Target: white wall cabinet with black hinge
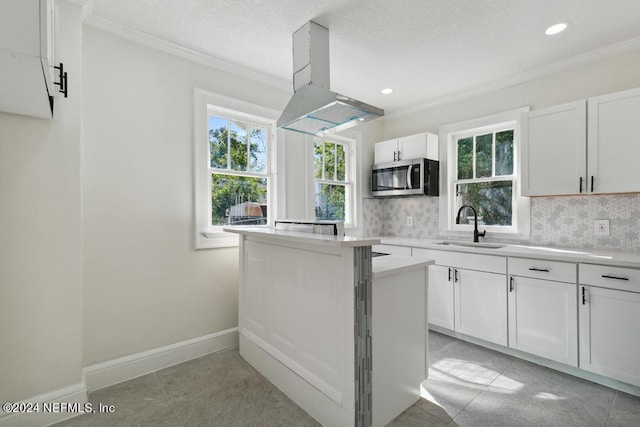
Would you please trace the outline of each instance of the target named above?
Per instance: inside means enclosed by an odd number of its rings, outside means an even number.
[[[586,264],[579,264],[579,284],[578,297],[580,354],[579,368],[636,386],[640,386],[640,333],[638,327],[640,323],[640,270],[636,269]]]
[[[507,306],[506,283],[506,257],[442,251],[435,251],[412,248],[412,256],[435,258],[436,266],[429,266],[429,299],[428,320],[430,324],[453,330],[460,333],[505,346],[507,345]]]
[[[576,367],[578,366],[578,328],[576,294],[577,265],[573,263],[509,257],[508,264],[509,280],[508,284],[509,338],[509,347],[522,351]]]
[[[640,191],[640,170],[637,166],[638,148],[637,137],[640,133],[640,87],[548,108],[522,113],[522,191],[524,196],[540,196],[589,193],[619,193]]]
[[[63,84],[57,76],[65,72],[54,67],[54,29],[53,25],[54,9],[54,0],[3,0],[0,5],[0,112],[52,119],[53,113],[53,102],[60,89],[66,89],[66,80]]]
[[[374,146],[374,164],[379,164],[396,162],[402,160],[408,160],[422,158],[428,158],[434,160],[438,160],[438,135],[424,132],[417,134],[376,143]]]
[[[522,191],[524,196],[572,194],[577,194],[586,191],[586,100],[523,113],[522,120]]]
[[[609,193],[632,192],[640,191],[640,167],[638,167],[638,159],[640,155],[640,88],[589,98],[588,103],[588,133],[587,153],[588,163],[587,167],[589,192],[596,193]]]

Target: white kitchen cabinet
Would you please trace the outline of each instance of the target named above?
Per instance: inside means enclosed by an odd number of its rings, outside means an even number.
[[[57,90],[54,85],[52,75],[53,71],[53,0],[3,0],[0,4],[0,80],[0,111],[10,113],[51,119],[53,110],[53,97]]]
[[[640,153],[636,140],[640,130],[640,88],[608,94],[558,106],[522,113],[522,151],[521,166],[523,195],[530,196],[593,193],[620,193],[640,191],[640,172],[636,159]]]
[[[428,324],[435,325],[447,329],[454,330],[454,289],[452,277],[454,268],[436,265],[430,265],[428,271],[428,281],[429,285],[428,292]]]
[[[454,273],[455,317],[455,331],[501,345],[507,346],[507,314],[506,275],[500,274],[461,269],[455,268]]]
[[[509,347],[573,366],[578,366],[578,332],[576,292],[577,287],[576,282],[577,267],[575,263],[560,262],[531,259],[509,258],[508,267],[510,276],[508,285],[509,337]]]
[[[421,158],[428,158],[434,160],[438,160],[438,135],[427,133],[418,134],[389,140],[376,143],[374,147],[374,164],[388,163],[403,160],[407,160]]]
[[[413,247],[413,256],[435,257],[436,265],[429,266],[429,299],[428,320],[429,324],[502,345],[507,345],[507,304],[506,281],[506,258],[498,256],[442,251],[423,250]]]
[[[587,167],[587,129],[586,100],[576,102],[528,112],[522,114],[522,163],[522,192],[524,196],[574,194],[586,192]]]
[[[640,287],[640,270],[584,264],[580,264],[580,285],[578,294],[580,345],[579,368],[637,386],[640,386],[640,335],[637,328],[640,323]]]
[[[589,98],[588,103],[588,115],[589,119],[588,136],[588,159],[589,191],[597,193],[630,192],[636,192],[640,190],[640,170],[637,159],[640,154],[640,147],[637,142],[640,131],[640,88]]]

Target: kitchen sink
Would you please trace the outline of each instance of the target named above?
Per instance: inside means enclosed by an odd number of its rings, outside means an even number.
[[[475,243],[471,242],[467,243],[463,242],[439,242],[438,245],[449,246],[455,246],[475,248],[492,249],[496,249],[503,248],[505,245],[490,243]]]

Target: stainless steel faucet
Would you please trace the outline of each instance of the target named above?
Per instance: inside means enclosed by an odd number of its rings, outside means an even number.
[[[469,205],[462,205],[459,209],[457,213],[456,220],[456,224],[460,224],[460,217],[461,211],[465,208],[469,208],[473,211],[474,219],[474,242],[479,242],[479,237],[485,237],[486,231],[487,230],[485,230],[481,232],[478,231],[478,225],[477,212],[475,208],[473,206]]]

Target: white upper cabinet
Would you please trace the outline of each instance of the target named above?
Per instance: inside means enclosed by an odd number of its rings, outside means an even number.
[[[522,117],[522,191],[524,196],[534,196],[591,193],[619,193],[640,191],[640,170],[637,166],[637,158],[640,153],[640,146],[637,142],[640,131],[640,88],[591,98],[571,103],[524,113]]]
[[[522,128],[522,192],[524,196],[574,194],[586,191],[586,128],[586,101],[581,101],[523,113]]]
[[[589,192],[600,193],[627,192],[635,192],[640,191],[640,169],[638,165],[638,158],[640,154],[640,88],[591,98],[588,101],[588,115],[589,119],[588,138],[588,158]]]
[[[419,133],[421,134],[412,135],[380,142],[375,144],[374,149],[374,164],[388,163],[403,160],[408,160],[420,158],[428,158],[434,160],[438,160],[438,135],[427,133]]]
[[[52,97],[55,91],[51,75],[53,62],[52,11],[52,0],[1,0],[0,9],[0,112],[4,112],[52,119]]]

